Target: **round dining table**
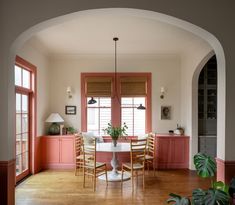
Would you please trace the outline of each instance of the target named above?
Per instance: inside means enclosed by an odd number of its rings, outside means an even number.
[[[111,162],[112,170],[107,172],[108,177],[108,181],[112,181],[113,182],[117,181],[121,181],[121,172],[117,170],[118,166],[119,163],[117,158],[117,154],[121,152],[130,152],[130,143],[117,143],[116,147],[114,147],[113,143],[97,143],[96,151],[99,152],[111,152],[113,153]],[[127,180],[131,178],[130,177],[131,175],[125,172],[123,175],[123,180]],[[102,180],[106,180],[105,175],[101,175],[101,176],[97,177]]]

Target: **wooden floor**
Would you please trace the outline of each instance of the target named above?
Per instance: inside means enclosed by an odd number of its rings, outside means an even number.
[[[144,192],[142,188],[141,178],[139,178],[139,182],[133,192],[131,189],[131,180],[124,182],[122,190],[120,182],[109,182],[107,188],[105,181],[97,180],[97,190],[94,194],[90,181],[88,180],[87,188],[82,188],[82,176],[75,176],[73,171],[45,171],[30,177],[16,187],[16,205],[92,205],[114,205],[125,204],[129,205],[134,204],[145,204],[151,205],[166,204],[165,202],[171,192],[187,196],[191,196],[191,191],[195,188],[209,188],[210,181],[199,178],[196,173],[188,170],[182,170],[174,171],[156,171],[155,178],[152,172],[146,174],[146,184]]]

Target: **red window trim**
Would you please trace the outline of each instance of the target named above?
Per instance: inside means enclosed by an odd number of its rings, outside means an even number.
[[[151,97],[152,91],[151,84],[152,86],[151,77],[151,73],[139,72],[141,73],[133,73],[130,72],[126,73],[117,73],[117,92],[120,93],[120,85],[120,77],[134,77],[134,76],[138,77],[146,76],[147,78],[147,86],[146,105],[146,133],[151,132],[152,130],[152,116]],[[112,77],[114,81],[115,75],[115,73],[81,73],[81,129],[83,132],[87,131],[87,111],[86,107],[87,105],[85,93],[85,79],[88,77],[93,77],[97,76],[104,77]],[[120,125],[121,121],[121,106],[116,98],[112,98],[111,104],[112,104],[111,116],[112,120],[112,124],[116,125]],[[120,100],[120,95],[119,98]]]
[[[35,148],[37,145],[36,135],[37,133],[37,111],[36,113],[37,107],[37,67],[19,56],[16,56],[15,61],[15,65],[16,65],[30,72],[31,73],[30,78],[30,89],[25,88],[20,86],[15,86],[15,88],[16,92],[23,93],[29,93],[30,105],[29,109],[30,113],[29,119],[31,119],[31,124],[29,125],[30,133],[30,138],[29,145],[30,143],[29,152],[29,169],[30,173],[34,173],[36,172],[37,164],[39,163],[37,159],[40,157],[35,153]],[[17,180],[21,180],[19,178],[19,176]]]

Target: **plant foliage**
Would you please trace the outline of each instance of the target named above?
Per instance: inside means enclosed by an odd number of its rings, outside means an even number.
[[[200,153],[199,153],[194,156],[194,162],[197,172],[198,175],[204,178],[211,177],[213,177],[215,175],[216,171],[216,165],[215,160],[211,157],[207,155]]]
[[[102,130],[106,133],[111,136],[113,140],[117,140],[119,137],[120,136],[124,136],[128,135],[126,133],[126,131],[128,128],[125,122],[123,125],[124,126],[114,126],[110,123],[108,123],[108,127]]]
[[[167,201],[167,203],[172,203],[173,201],[173,205],[191,205],[190,199],[186,197],[182,197],[178,195],[172,193],[168,195],[171,196]]]

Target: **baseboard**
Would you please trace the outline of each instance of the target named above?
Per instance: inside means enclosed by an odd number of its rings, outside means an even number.
[[[222,181],[226,183],[230,183],[230,182],[233,176],[234,178],[235,176],[235,161],[227,161],[217,158],[216,157],[217,169],[217,181]]]

